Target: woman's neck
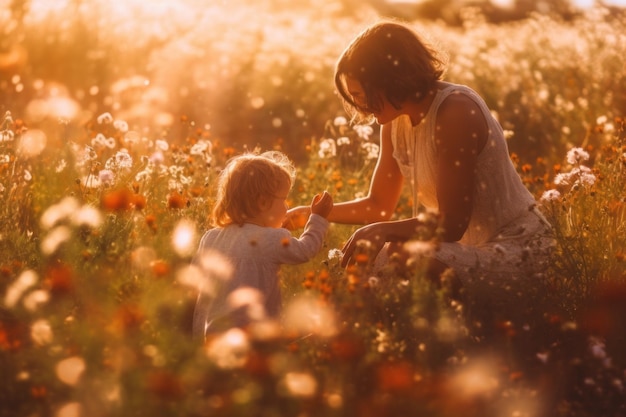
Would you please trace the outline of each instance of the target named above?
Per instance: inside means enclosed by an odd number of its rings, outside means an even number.
[[[439,84],[438,82],[425,96],[420,98],[416,100],[411,100],[407,101],[404,105],[404,113],[409,116],[412,126],[417,126],[424,118],[428,112],[438,90]]]

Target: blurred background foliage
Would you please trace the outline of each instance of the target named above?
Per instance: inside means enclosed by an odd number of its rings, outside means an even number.
[[[382,16],[406,19],[449,55],[448,81],[468,84],[482,94],[511,136],[510,147],[524,161],[533,162],[538,155],[556,161],[569,145],[597,144],[597,118],[624,115],[626,96],[623,89],[626,42],[618,29],[624,26],[624,11],[615,5],[600,9],[578,7],[571,2],[530,0],[502,2],[452,0],[403,2],[338,0],[326,2],[272,0],[207,2],[199,0],[140,2],[111,2],[99,0],[5,0],[0,20],[3,35],[0,41],[0,111],[10,110],[32,127],[57,124],[58,118],[66,121],[64,132],[50,139],[52,143],[84,137],[83,126],[89,118],[108,110],[146,135],[166,137],[175,142],[185,135],[189,125],[210,129],[212,136],[238,147],[268,146],[278,140],[293,158],[303,159],[307,140],[322,136],[324,123],[343,113],[331,82],[334,62],[349,40],[369,23]]]

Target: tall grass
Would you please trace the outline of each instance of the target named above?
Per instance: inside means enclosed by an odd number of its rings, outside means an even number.
[[[157,29],[148,9],[138,8],[135,14],[103,14],[105,2],[75,3],[74,15],[61,26],[34,7],[7,29],[14,39],[2,47],[29,52],[24,61],[0,60],[8,81],[1,81],[3,114],[0,131],[0,416],[275,415],[591,416],[624,414],[625,324],[625,232],[626,149],[624,127],[624,23],[596,9],[583,19],[567,23],[540,16],[518,23],[492,27],[469,15],[463,29],[450,29],[436,23],[415,22],[450,52],[449,80],[470,84],[485,96],[509,133],[513,161],[556,231],[557,247],[552,266],[525,300],[490,318],[449,297],[450,289],[431,286],[417,265],[390,264],[396,279],[382,283],[359,264],[344,271],[335,255],[353,227],[332,225],[321,253],[308,264],[282,268],[285,322],[264,322],[246,332],[234,330],[216,336],[202,346],[191,341],[189,331],[198,275],[189,262],[201,233],[206,229],[215,177],[230,156],[254,147],[283,149],[299,161],[298,179],[291,196],[293,205],[309,203],[313,195],[326,188],[338,202],[366,193],[377,150],[377,131],[347,125],[329,83],[333,60],[350,37],[376,16],[369,14],[320,20],[321,10],[294,16],[251,6],[226,13],[218,6],[193,10],[188,2],[168,10],[170,18]],[[408,192],[394,215],[402,218],[413,211]],[[533,306],[517,321],[512,314]],[[16,19],[4,13],[3,24]]]

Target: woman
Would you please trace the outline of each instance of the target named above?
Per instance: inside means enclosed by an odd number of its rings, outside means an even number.
[[[418,229],[427,226],[418,215],[419,206],[437,214],[440,243],[435,250],[427,255],[430,260],[430,271],[437,275],[451,267],[464,286],[471,287],[471,282],[492,282],[527,277],[544,268],[552,240],[549,234],[549,226],[536,208],[535,199],[523,184],[510,159],[502,128],[492,115],[481,97],[468,87],[442,81],[445,62],[406,25],[391,21],[384,21],[372,25],[356,37],[342,54],[336,65],[335,83],[349,113],[357,120],[372,119],[381,125],[380,153],[367,197],[335,204],[328,217],[331,222],[366,225],[357,230],[348,240],[343,249],[345,265],[350,262],[360,241],[369,241],[375,253],[380,251],[379,260],[384,259],[390,244],[397,246],[414,238]],[[409,182],[415,204],[413,217],[400,220],[389,220],[400,198],[404,180]],[[307,213],[307,208],[300,207],[290,210],[290,219]]]

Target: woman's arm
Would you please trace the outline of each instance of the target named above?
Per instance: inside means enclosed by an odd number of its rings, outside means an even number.
[[[468,96],[460,94],[456,94],[448,97],[441,105],[437,114],[435,140],[438,146],[437,155],[437,181],[436,185],[438,202],[438,210],[441,217],[441,226],[443,230],[442,241],[458,241],[464,234],[468,226],[474,202],[474,192],[476,177],[477,159],[478,155],[485,145],[488,137],[488,130],[487,123],[479,106]]]
[[[393,156],[393,148],[391,140],[391,125],[382,125],[381,130],[381,140],[379,157],[371,179],[368,195],[362,198],[334,204],[333,208],[327,218],[331,222],[349,224],[366,224],[389,219],[393,213],[399,200],[402,189],[403,178],[399,168]],[[310,213],[310,207],[300,206],[289,210],[285,227],[292,229],[297,228]]]

